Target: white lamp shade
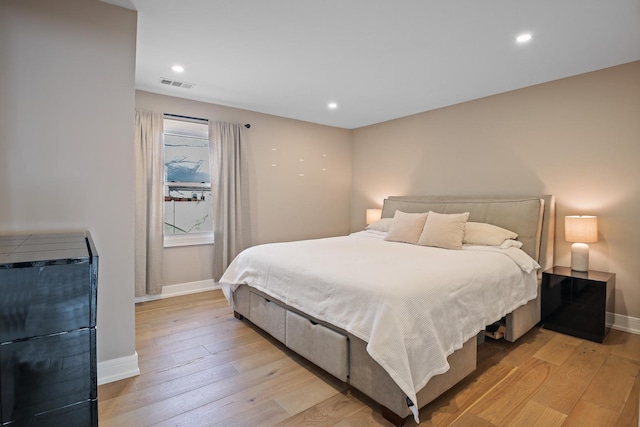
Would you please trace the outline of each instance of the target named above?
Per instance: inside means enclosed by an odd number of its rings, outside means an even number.
[[[380,209],[367,209],[366,212],[366,224],[368,225],[373,223],[381,219],[382,210]]]
[[[592,243],[598,241],[597,216],[565,216],[565,240],[569,242],[582,243]]]

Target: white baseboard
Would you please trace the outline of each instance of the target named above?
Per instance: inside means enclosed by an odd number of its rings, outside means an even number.
[[[635,334],[640,335],[640,318],[638,318],[611,313],[607,313],[608,316],[611,315],[613,316],[613,323],[611,327],[614,329],[619,330],[626,332]]]
[[[136,351],[133,355],[104,361],[97,364],[97,383],[100,385],[139,375],[140,371],[138,365],[138,355]],[[160,295],[149,295],[142,297],[135,298],[135,302],[141,302],[207,291],[220,288],[219,284],[212,280],[207,280],[164,286]]]
[[[212,279],[206,280],[170,285],[163,286],[161,297],[164,298],[195,293],[221,288],[219,287],[221,286]]]
[[[135,303],[143,302],[189,294],[212,290],[216,289],[220,289],[220,285],[212,279],[163,286],[161,294],[155,295],[147,295],[135,298]]]
[[[97,363],[97,381],[98,385],[104,384],[135,376],[139,375],[140,371],[138,365],[138,355],[136,351],[133,355],[123,357],[115,359],[112,359]]]

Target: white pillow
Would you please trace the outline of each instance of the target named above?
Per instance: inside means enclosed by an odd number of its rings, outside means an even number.
[[[467,222],[464,237],[464,243],[472,245],[477,245],[500,246],[505,240],[510,239],[515,240],[518,236],[516,233],[506,229],[490,224],[485,223]]]
[[[384,240],[416,244],[420,236],[427,218],[427,213],[407,213],[400,211],[396,211],[388,233]]]
[[[500,246],[501,249],[507,249],[513,247],[520,249],[523,245],[523,242],[515,240],[510,239],[506,239]]]
[[[368,230],[373,230],[377,231],[388,232],[390,228],[393,218],[383,218],[371,224],[370,224],[365,228]]]
[[[469,216],[469,212],[458,214],[441,214],[430,211],[421,234],[418,241],[419,245],[438,247],[448,249],[461,249],[462,247],[465,229],[465,225]]]

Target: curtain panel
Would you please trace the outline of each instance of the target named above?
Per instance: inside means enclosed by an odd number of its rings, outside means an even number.
[[[214,258],[213,270],[214,280],[217,282],[233,259],[244,249],[250,246],[251,238],[250,227],[247,158],[244,145],[244,125],[220,122],[210,122],[209,127],[210,143],[212,192],[213,196]]]
[[[147,294],[159,294],[162,289],[163,226],[164,174],[163,125],[163,114],[147,111],[136,110],[135,117],[135,246],[135,297]]]

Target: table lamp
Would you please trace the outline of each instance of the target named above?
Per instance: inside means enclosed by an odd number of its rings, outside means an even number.
[[[366,209],[366,225],[369,225],[381,219],[382,209]]]
[[[571,270],[583,272],[588,271],[589,265],[589,248],[588,243],[598,242],[597,216],[565,216],[565,241],[572,242],[571,253]]]

